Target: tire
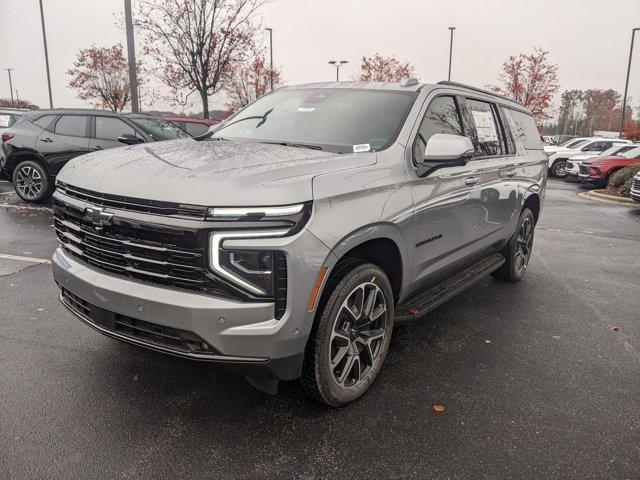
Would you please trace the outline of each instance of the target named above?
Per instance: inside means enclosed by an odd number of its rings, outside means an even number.
[[[509,282],[515,282],[521,280],[525,273],[531,255],[533,244],[535,224],[535,218],[531,210],[524,208],[519,218],[516,230],[507,244],[501,252],[505,258],[505,263],[493,273],[493,276],[499,280]]]
[[[566,177],[566,171],[565,173],[566,163],[566,159],[560,159],[555,161],[551,168],[551,172],[552,176],[559,178],[563,178]]]
[[[12,180],[15,191],[21,199],[27,202],[38,203],[46,201],[49,197],[51,193],[52,180],[40,163],[31,160],[27,160],[19,163],[15,168],[12,175]]]
[[[394,298],[389,280],[381,268],[369,263],[346,267],[329,283],[321,301],[305,352],[301,382],[303,389],[312,399],[330,406],[343,406],[355,400],[364,394],[374,381],[384,362],[392,334],[394,314]]]

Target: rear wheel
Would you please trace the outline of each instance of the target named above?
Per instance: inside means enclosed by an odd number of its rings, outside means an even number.
[[[560,159],[555,161],[551,169],[551,171],[552,175],[559,178],[563,178],[566,177],[566,159]]]
[[[44,168],[37,162],[30,160],[19,163],[14,170],[12,178],[15,191],[24,201],[31,202],[43,202],[49,197],[51,185],[51,181]]]
[[[506,260],[502,267],[494,272],[494,277],[500,280],[511,282],[519,281],[523,277],[528,265],[532,251],[535,225],[535,218],[531,210],[525,208],[520,215],[515,233],[513,235],[503,250],[502,253]]]
[[[393,327],[394,311],[394,300],[389,280],[380,268],[372,264],[363,264],[351,268],[340,278],[328,286],[327,297],[320,305],[305,353],[301,382],[308,395],[317,401],[333,406],[342,406],[362,396],[373,382],[381,368],[387,353]]]

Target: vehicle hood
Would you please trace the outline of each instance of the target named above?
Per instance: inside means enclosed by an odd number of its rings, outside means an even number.
[[[599,157],[590,162],[583,162],[586,164],[588,163],[589,165],[594,166],[598,166],[609,163],[609,162],[613,161],[617,161],[623,163],[626,161],[632,160],[625,157],[617,156],[609,156],[605,157]]]
[[[309,149],[260,143],[225,141],[196,141],[189,138],[110,149],[81,156],[66,164],[56,178],[67,184],[97,192],[144,199],[176,202],[195,205],[224,206],[280,205],[312,200],[312,177],[325,173],[371,165],[376,162],[376,153],[338,154]]]

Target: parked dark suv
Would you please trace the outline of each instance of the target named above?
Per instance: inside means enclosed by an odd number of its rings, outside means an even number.
[[[55,176],[70,159],[89,152],[126,145],[172,139],[187,138],[187,134],[176,126],[159,118],[141,114],[119,114],[107,111],[82,109],[56,109],[26,112],[21,120],[2,133],[4,155],[0,161],[0,173],[12,182],[17,193],[24,200],[30,202],[40,202],[46,200],[53,190]]]

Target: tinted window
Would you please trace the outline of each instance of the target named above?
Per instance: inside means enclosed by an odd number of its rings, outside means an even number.
[[[504,109],[511,117],[513,121],[511,126],[514,139],[523,143],[525,149],[536,150],[542,150],[543,147],[539,132],[532,116],[523,112],[511,109]]]
[[[63,135],[82,137],[86,135],[86,126],[88,117],[75,115],[63,115],[57,122],[55,128],[55,133]]]
[[[183,130],[172,124],[161,119],[150,117],[148,118],[133,118],[132,121],[143,130],[150,135],[153,140],[157,141],[184,138],[189,137]]]
[[[447,96],[440,96],[432,100],[428,106],[418,131],[414,144],[413,154],[416,164],[423,161],[426,146],[430,138],[434,135],[439,133],[457,135],[463,135],[462,125],[457,105],[453,97]]]
[[[42,128],[47,128],[51,122],[56,116],[57,115],[45,115],[41,117],[34,121],[34,123]]]
[[[193,123],[185,122],[185,129],[189,135],[193,137],[201,135],[207,132],[210,126],[202,123]]]
[[[470,135],[474,144],[476,152],[476,156],[488,156],[499,155],[503,153],[499,127],[494,111],[490,103],[476,100],[467,99],[467,107],[470,113],[475,126],[475,134]]]
[[[506,145],[507,149],[507,153],[512,154],[516,152],[516,149],[512,134],[507,119],[504,108],[500,106],[500,113],[501,117],[500,119],[500,123],[503,129],[504,138]]]
[[[137,135],[134,129],[121,119],[113,117],[105,117],[97,116],[95,119],[95,132],[96,138],[107,140],[117,141],[119,136],[123,134],[128,134]]]
[[[258,142],[282,142],[318,146],[329,151],[346,153],[374,151],[385,148],[395,140],[416,97],[418,92],[394,91],[380,89],[322,88],[281,89],[261,97],[216,129],[213,137],[247,140]]]

